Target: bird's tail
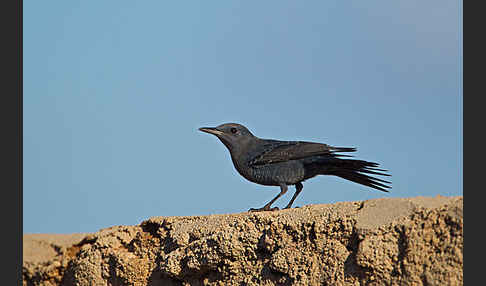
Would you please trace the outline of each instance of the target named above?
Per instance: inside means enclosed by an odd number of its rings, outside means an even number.
[[[342,178],[348,180],[385,192],[389,192],[386,190],[392,187],[385,184],[391,184],[391,182],[373,177],[366,174],[370,174],[382,176],[392,176],[382,172],[386,172],[388,170],[378,169],[378,163],[370,162],[361,160],[345,159],[339,159],[337,158],[331,161],[333,161],[332,167],[326,170],[326,174],[334,175]]]

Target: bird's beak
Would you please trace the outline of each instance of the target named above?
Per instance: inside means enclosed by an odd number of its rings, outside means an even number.
[[[198,129],[203,132],[204,132],[218,136],[223,134],[224,133],[220,131],[215,128],[209,127],[203,127]]]

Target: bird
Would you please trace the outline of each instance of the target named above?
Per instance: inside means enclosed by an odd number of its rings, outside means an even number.
[[[304,181],[319,175],[332,175],[384,192],[389,192],[391,182],[370,176],[370,175],[391,176],[387,170],[377,168],[378,163],[361,160],[349,159],[352,155],[341,154],[348,152],[354,152],[358,149],[351,147],[336,147],[321,143],[301,141],[285,141],[270,139],[263,139],[255,136],[243,125],[236,123],[225,123],[215,127],[200,127],[200,131],[214,135],[224,144],[229,151],[234,166],[238,173],[250,182],[266,186],[280,186],[280,192],[271,200],[261,208],[250,208],[249,212],[270,211],[277,211],[279,207],[271,207],[274,202],[287,192],[289,186],[295,185],[295,192],[287,205],[284,209],[290,209],[297,196],[302,192]]]

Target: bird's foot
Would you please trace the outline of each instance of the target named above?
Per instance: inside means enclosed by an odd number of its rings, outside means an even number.
[[[280,209],[277,207],[269,208],[271,207],[263,207],[261,208],[251,208],[250,207],[249,212],[254,212],[271,211],[276,211]]]
[[[291,206],[287,206],[283,209],[291,209],[292,207]],[[294,208],[301,208],[299,206],[295,206]]]

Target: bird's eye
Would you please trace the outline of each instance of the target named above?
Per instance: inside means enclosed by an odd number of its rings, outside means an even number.
[[[236,128],[232,128],[230,129],[231,133],[235,134],[236,132],[237,134],[237,129]]]

